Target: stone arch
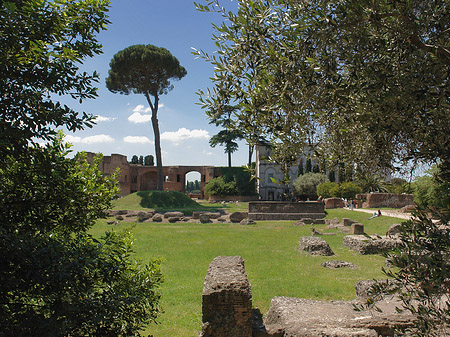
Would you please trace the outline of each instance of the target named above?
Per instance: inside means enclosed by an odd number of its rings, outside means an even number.
[[[203,194],[202,191],[204,191],[204,182],[202,182],[202,174],[200,170],[190,170],[185,173],[184,176],[185,184],[184,182],[185,193],[192,197],[202,198]],[[198,190],[199,188],[200,193],[197,194],[193,193],[189,193],[186,189],[187,184],[188,180],[188,175],[191,174],[196,174],[192,177],[190,181],[198,181],[199,183]]]

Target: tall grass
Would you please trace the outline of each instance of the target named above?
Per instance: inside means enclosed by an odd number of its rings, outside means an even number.
[[[324,225],[315,227],[320,231],[336,232],[336,236],[323,236],[336,255],[331,257],[311,256],[301,253],[297,249],[299,237],[312,234],[309,226],[297,227],[293,226],[293,221],[259,222],[255,225],[247,226],[236,224],[194,224],[190,223],[160,224],[150,223],[122,224],[113,228],[117,230],[131,228],[136,240],[135,255],[145,261],[160,256],[163,260],[163,272],[165,280],[162,290],[162,305],[165,311],[159,318],[161,324],[150,326],[147,331],[156,337],[177,336],[189,337],[198,336],[201,326],[201,297],[204,279],[210,262],[218,255],[239,255],[244,258],[247,274],[252,286],[253,298],[253,306],[259,308],[265,315],[274,296],[289,296],[314,299],[335,300],[341,299],[348,300],[354,298],[354,283],[359,280],[384,277],[380,271],[385,259],[380,256],[363,256],[342,246],[343,234],[333,230],[327,230]],[[384,234],[391,223],[399,222],[394,218],[382,217],[367,221],[368,214],[341,210],[330,210],[327,218],[340,217],[350,217],[365,224],[367,234]],[[344,260],[359,265],[359,269],[332,270],[322,267],[321,263],[330,260]],[[93,229],[94,236],[112,228],[101,221]]]

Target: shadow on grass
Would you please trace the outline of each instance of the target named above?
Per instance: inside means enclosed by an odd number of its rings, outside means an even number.
[[[199,204],[181,192],[173,191],[141,191],[136,193],[141,199],[140,206],[147,208],[154,209],[159,212],[162,212],[175,210],[184,212],[186,214],[192,213],[193,211],[202,210],[213,211],[218,209],[214,208],[208,207]]]

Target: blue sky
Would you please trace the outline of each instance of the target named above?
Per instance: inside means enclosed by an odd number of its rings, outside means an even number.
[[[209,124],[204,111],[198,104],[197,90],[211,87],[210,78],[214,72],[211,65],[191,54],[192,47],[210,52],[216,49],[211,38],[213,33],[212,22],[220,23],[222,19],[218,14],[197,12],[192,0],[112,0],[109,18],[111,22],[107,30],[99,34],[98,38],[103,45],[103,54],[85,61],[81,69],[89,72],[96,70],[100,75],[98,98],[84,102],[80,105],[73,101],[63,101],[79,111],[85,111],[98,116],[97,124],[94,128],[67,134],[66,140],[73,144],[73,152],[84,151],[101,152],[105,155],[117,153],[126,155],[130,161],[132,154],[143,155],[154,154],[154,138],[150,120],[149,108],[143,95],[127,95],[113,94],[106,89],[105,82],[108,73],[110,60],[118,51],[135,44],[151,44],[168,49],[187,70],[187,75],[179,81],[174,82],[174,89],[166,95],[161,96],[158,116],[161,134],[161,145],[163,156],[163,165],[204,165],[227,166],[227,157],[221,146],[214,148],[209,147],[209,138],[221,129]],[[247,145],[242,141],[238,151],[232,156],[233,166],[245,165],[247,161]],[[237,5],[237,1],[222,0],[223,5],[232,11]]]

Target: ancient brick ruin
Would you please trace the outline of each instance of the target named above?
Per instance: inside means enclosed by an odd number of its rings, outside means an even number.
[[[352,301],[323,301],[286,297],[274,297],[263,324],[258,321],[259,317],[252,317],[252,296],[250,284],[245,272],[243,259],[239,256],[219,256],[214,259],[210,265],[205,279],[202,298],[202,331],[199,337],[280,337],[285,336],[298,337],[302,336],[315,337],[325,336],[346,337],[392,336],[394,327],[406,327],[411,326],[414,318],[408,312],[398,313],[394,307],[401,305],[397,299],[389,297],[376,304],[383,312],[365,310],[355,311],[353,305],[365,302],[365,298],[361,294],[361,284],[363,284],[363,290],[374,283],[364,281],[358,282],[355,287],[357,297]],[[335,261],[341,268],[345,262]],[[344,267],[358,268],[351,264]]]
[[[118,154],[113,154],[110,156],[104,156],[98,168],[106,175],[112,175],[118,167],[120,170],[119,179],[120,195],[124,196],[134,192],[148,190],[156,190],[157,166],[146,166],[138,164],[134,164],[128,163],[126,156]],[[200,186],[201,192],[200,198],[204,198],[204,188],[206,183],[211,179],[221,175],[220,168],[216,168],[211,166],[163,166],[163,173],[164,177],[163,188],[166,191],[174,191],[185,192],[186,188],[186,174],[190,172],[199,172],[201,176]],[[95,154],[88,151],[87,156],[88,161],[92,163]]]
[[[241,256],[219,256],[212,261],[209,267],[204,284],[202,298],[202,331],[199,337],[252,337],[252,295],[249,281],[245,272],[244,261]]]
[[[356,198],[362,200],[362,204],[358,206],[365,208],[373,208],[384,207],[401,208],[410,205],[414,205],[414,198],[412,194],[405,194],[383,193],[368,193],[366,194],[360,194],[356,195]]]

